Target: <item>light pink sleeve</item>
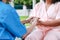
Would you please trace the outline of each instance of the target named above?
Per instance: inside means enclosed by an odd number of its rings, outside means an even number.
[[[39,4],[38,2],[30,13],[29,18],[34,17],[36,17],[38,10],[41,5],[40,1]]]
[[[58,12],[56,18],[56,19],[60,19],[60,1],[58,4]]]

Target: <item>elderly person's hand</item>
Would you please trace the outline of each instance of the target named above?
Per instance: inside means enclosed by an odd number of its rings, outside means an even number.
[[[42,25],[41,21],[42,22],[43,21],[38,20],[36,25],[39,26],[37,25]]]
[[[33,18],[30,22],[31,25],[35,25],[36,26],[38,24],[39,18],[35,17],[36,18]]]

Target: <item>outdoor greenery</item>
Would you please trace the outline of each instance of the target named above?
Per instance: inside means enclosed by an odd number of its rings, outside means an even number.
[[[26,5],[28,9],[29,8],[32,8],[32,2],[33,4],[32,0],[14,0],[14,4],[16,7],[20,7],[21,9],[22,5]],[[35,0],[38,2],[39,2],[39,0]]]
[[[32,0],[14,0],[15,5],[16,4],[19,4],[29,6],[27,5],[32,5]]]
[[[22,8],[22,5],[26,5],[28,7],[26,8],[31,7],[32,7],[32,0],[14,0],[14,4],[19,6],[19,4]]]
[[[23,21],[21,20],[25,20],[29,17],[27,16],[20,16],[20,20]],[[31,24],[28,23],[26,24],[25,25],[25,26],[29,26]]]
[[[36,3],[40,2],[40,0],[36,0]]]

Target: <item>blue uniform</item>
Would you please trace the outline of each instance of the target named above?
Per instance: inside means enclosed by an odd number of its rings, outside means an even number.
[[[14,8],[13,8],[8,4],[6,4],[2,2],[0,2],[0,40],[15,40],[15,37],[21,37],[27,32],[25,27],[20,21],[19,17],[16,12]]]

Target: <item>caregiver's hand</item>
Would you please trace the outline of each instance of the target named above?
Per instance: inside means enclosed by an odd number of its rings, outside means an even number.
[[[27,37],[27,35],[29,35],[32,31],[36,25],[39,18],[34,18],[32,22],[31,21],[31,25],[28,29],[27,27],[27,32],[23,37],[23,39]]]
[[[30,21],[34,18],[32,17],[26,20],[20,21],[24,24],[26,23],[30,23]]]

